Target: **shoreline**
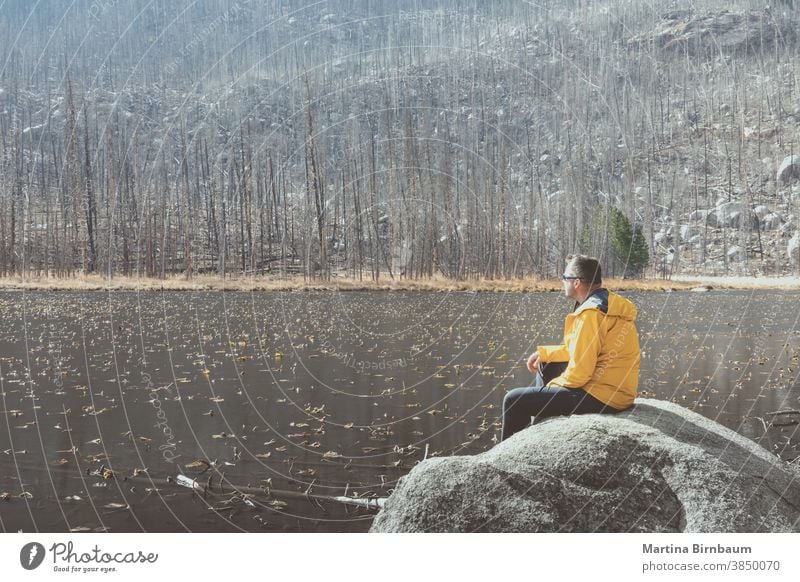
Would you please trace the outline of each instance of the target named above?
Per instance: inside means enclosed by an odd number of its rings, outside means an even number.
[[[321,280],[306,281],[301,277],[234,277],[222,279],[215,276],[201,275],[188,279],[180,275],[163,279],[157,278],[89,275],[70,277],[0,277],[0,290],[63,291],[226,291],[234,292],[255,291],[415,291],[438,292],[510,292],[517,293],[562,291],[562,284],[559,280],[530,278],[505,280],[473,279],[461,281],[437,277],[426,279],[391,279],[387,276],[377,281],[335,277],[327,281]],[[701,287],[717,289],[768,289],[785,290],[800,289],[800,277],[724,277],[679,275],[669,280],[657,279],[605,279],[604,286],[616,291],[688,291]]]

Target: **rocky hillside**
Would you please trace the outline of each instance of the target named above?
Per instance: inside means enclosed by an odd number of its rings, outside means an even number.
[[[765,9],[763,3],[699,0],[686,10],[640,0],[458,2],[451,0],[387,3],[370,0],[264,3],[247,0],[75,2],[68,8],[15,1],[0,7],[0,27],[11,41],[1,48],[0,272],[99,271],[158,274],[207,270],[248,272],[301,271],[313,276],[346,273],[509,277],[558,274],[562,255],[578,250],[600,255],[621,275],[626,258],[612,260],[607,230],[595,220],[609,204],[616,207],[645,232],[653,274],[785,274],[797,270],[800,191],[798,60],[800,9],[787,0]]]

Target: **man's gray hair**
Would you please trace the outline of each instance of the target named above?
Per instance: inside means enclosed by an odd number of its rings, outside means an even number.
[[[576,276],[583,280],[588,282],[593,286],[602,284],[602,271],[599,261],[595,258],[584,255],[570,255],[566,258],[568,267],[572,269]]]

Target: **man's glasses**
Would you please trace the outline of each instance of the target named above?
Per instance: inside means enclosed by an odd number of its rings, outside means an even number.
[[[562,280],[566,281],[569,280],[579,280],[583,279],[581,277],[571,276],[562,275]]]

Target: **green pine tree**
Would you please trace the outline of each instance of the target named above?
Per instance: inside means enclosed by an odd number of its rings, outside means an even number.
[[[649,252],[646,240],[639,225],[632,227],[630,221],[618,208],[610,207],[610,239],[613,252],[618,261],[623,265],[623,278],[641,276],[649,263]]]

